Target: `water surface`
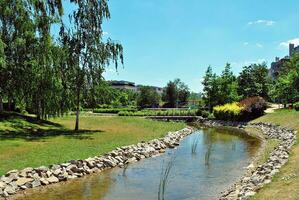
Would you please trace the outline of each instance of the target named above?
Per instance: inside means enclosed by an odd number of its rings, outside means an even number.
[[[133,200],[138,199],[147,200],[158,199],[159,184],[161,180],[161,174],[171,159],[173,163],[167,183],[165,191],[165,199],[177,200],[186,199],[190,200],[197,199],[216,199],[222,191],[239,179],[245,171],[244,167],[248,166],[250,160],[255,154],[259,146],[259,141],[231,129],[201,129],[192,134],[181,141],[180,146],[175,149],[168,149],[165,154],[152,158],[145,159],[136,163],[131,164],[125,169],[118,168],[110,169],[95,175],[91,175],[62,184],[53,185],[46,188],[40,188],[28,193],[27,197],[23,197],[20,199],[40,200],[38,199],[49,200]]]

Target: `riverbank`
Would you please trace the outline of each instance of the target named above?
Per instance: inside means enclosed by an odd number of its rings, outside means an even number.
[[[298,166],[299,160],[299,138],[297,135],[297,141],[293,147],[290,151],[289,155],[289,161],[285,165],[285,166],[280,169],[280,172],[275,175],[272,182],[261,189],[259,191],[255,196],[250,199],[253,200],[270,200],[274,199],[295,200],[299,200],[299,164]],[[263,122],[276,124],[287,128],[296,130],[298,135],[299,129],[299,112],[294,110],[280,109],[282,110],[277,110],[273,113],[268,114],[257,119],[252,122],[256,123]]]
[[[104,154],[118,147],[137,143],[143,141],[147,141],[165,136],[168,132],[179,130],[187,126],[183,123],[171,123],[161,122],[132,117],[133,118],[120,117],[114,116],[110,117],[92,116],[84,116],[80,117],[80,131],[77,132],[73,131],[75,120],[75,116],[70,116],[52,119],[48,121],[40,121],[28,116],[20,115],[10,115],[0,120],[0,176],[12,169],[23,169],[27,167],[34,167],[45,166],[56,163],[62,163],[74,159],[83,159]]]
[[[104,170],[118,166],[123,167],[130,163],[138,161],[142,159],[151,157],[160,153],[164,153],[166,148],[173,148],[179,145],[179,141],[186,136],[192,133],[193,129],[188,127],[178,131],[168,133],[165,137],[152,140],[148,142],[142,142],[135,145],[125,146],[116,149],[101,156],[92,157],[82,160],[72,160],[65,163],[52,165],[48,167],[43,166],[36,168],[26,168],[22,170],[14,170],[10,171],[0,178],[0,197],[8,197],[17,193],[28,189],[70,180],[94,173],[98,173]]]
[[[287,128],[273,124],[263,122],[263,119],[258,119],[253,122],[249,123],[227,122],[202,119],[198,122],[204,125],[213,127],[216,126],[233,126],[242,129],[256,129],[263,134],[268,142],[270,138],[270,142],[266,144],[265,152],[257,156],[257,160],[253,162],[249,167],[248,165],[248,170],[245,174],[241,179],[241,180],[224,192],[220,199],[227,200],[244,199],[255,198],[267,199],[263,197],[254,197],[265,185],[270,184],[277,173],[280,172],[281,167],[287,163],[291,149],[291,147],[295,144],[296,140],[296,136],[297,132],[296,129]],[[296,194],[295,188],[292,192]],[[278,199],[276,198],[272,197],[268,199]],[[279,113],[279,115],[286,117],[286,116]],[[292,116],[296,116],[297,114],[291,114]],[[267,162],[262,163],[265,159]],[[255,164],[260,164],[257,166],[253,165]],[[280,117],[274,116],[279,119]],[[289,121],[292,118],[288,118]],[[264,121],[270,121],[269,119]],[[275,122],[273,119],[271,122]]]

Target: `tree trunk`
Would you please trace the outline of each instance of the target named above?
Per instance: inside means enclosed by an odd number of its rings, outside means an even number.
[[[12,111],[12,101],[10,97],[8,97],[8,111]]]
[[[41,119],[41,100],[40,99],[36,100],[39,101],[37,103],[37,107],[36,111],[37,119]]]
[[[75,131],[78,131],[79,129],[79,118],[80,104],[80,89],[77,89],[77,103],[76,114],[76,118]]]
[[[0,96],[0,112],[3,112],[3,103],[2,96]]]

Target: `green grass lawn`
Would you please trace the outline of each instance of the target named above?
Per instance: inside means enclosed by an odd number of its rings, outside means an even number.
[[[49,121],[38,121],[33,118],[19,115],[0,117],[0,176],[11,169],[21,169],[27,167],[35,167],[39,166],[65,162],[74,159],[82,159],[103,154],[116,148],[122,146],[149,140],[163,136],[168,132],[178,130],[186,126],[184,123],[164,122],[153,121],[141,118],[109,116],[82,116],[80,119],[80,127],[81,131],[77,132],[72,131],[75,120],[74,116],[52,119]]]
[[[271,200],[275,199],[280,200],[280,199],[287,200],[299,200],[299,138],[297,134],[297,142],[292,149],[291,154],[289,161],[274,178],[272,183],[268,184],[257,193],[257,195],[250,199],[259,200]],[[277,124],[286,127],[296,129],[299,133],[299,112],[292,110],[277,110],[276,112],[268,114],[253,121],[256,122],[269,122]]]

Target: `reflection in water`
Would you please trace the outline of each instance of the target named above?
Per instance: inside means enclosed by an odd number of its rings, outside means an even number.
[[[244,171],[244,168],[249,164],[249,160],[255,153],[259,145],[258,141],[252,138],[243,136],[238,132],[233,131],[229,129],[201,129],[181,141],[181,145],[176,149],[169,149],[163,155],[152,158],[146,159],[136,163],[130,164],[125,169],[117,168],[107,170],[97,175],[93,175],[67,182],[68,183],[50,186],[46,189],[37,189],[30,193],[27,198],[22,197],[18,199],[42,200],[131,200],[140,199],[147,200],[158,199],[162,193],[165,198],[174,200],[179,199],[216,199],[220,192],[224,190],[231,184],[238,180]],[[171,160],[175,153],[175,160],[171,163],[171,167],[168,167],[169,164],[164,165],[162,161]],[[197,140],[195,150],[196,154],[190,153],[190,145],[192,149],[195,140]],[[164,187],[160,190],[160,185]],[[161,170],[163,173],[161,177]]]

